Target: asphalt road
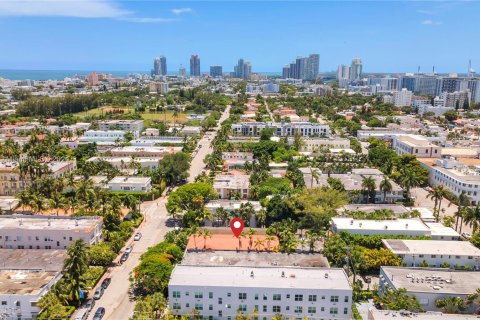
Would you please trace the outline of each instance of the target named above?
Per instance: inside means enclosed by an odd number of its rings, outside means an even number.
[[[167,199],[166,197],[161,197],[157,200],[142,203],[141,209],[145,216],[145,222],[136,230],[142,234],[142,238],[138,241],[133,241],[133,237],[128,241],[126,246],[133,245],[133,249],[127,261],[121,265],[110,267],[94,289],[96,289],[106,277],[110,277],[112,280],[101,299],[97,300],[95,306],[87,319],[93,319],[94,313],[98,307],[104,307],[106,311],[104,319],[113,320],[119,320],[128,319],[134,312],[135,301],[130,301],[128,293],[130,283],[129,279],[132,271],[139,263],[139,259],[142,253],[152,246],[162,241],[165,234],[173,228],[171,225],[167,226],[167,211],[165,206]],[[218,126],[211,132],[207,132],[199,142],[197,152],[194,153],[189,174],[188,182],[193,181],[196,176],[204,170],[204,165],[203,160],[205,156],[213,151],[210,145],[211,141],[220,127],[220,123],[229,117],[230,107],[229,105],[221,117]],[[92,297],[95,290],[91,290],[89,297]],[[116,260],[117,262],[121,255]]]

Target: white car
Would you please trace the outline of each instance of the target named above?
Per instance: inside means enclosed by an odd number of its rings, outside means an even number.
[[[126,248],[124,252],[125,253],[129,254],[130,253],[132,252],[133,248],[134,247],[130,246]]]
[[[460,235],[466,239],[470,239],[471,238],[471,234],[467,232],[464,232]]]
[[[141,233],[136,233],[134,237],[134,241],[139,241],[141,239],[142,235]]]

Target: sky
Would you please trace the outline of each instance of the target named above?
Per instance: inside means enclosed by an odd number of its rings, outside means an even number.
[[[254,72],[281,72],[282,67],[297,57],[314,53],[320,53],[320,72],[334,71],[339,64],[349,64],[354,57],[362,58],[365,72],[416,72],[419,65],[422,71],[430,72],[434,65],[437,72],[466,72],[469,58],[474,68],[480,71],[480,1],[237,1],[219,0],[215,1],[109,0],[0,0],[0,69],[59,70],[128,70],[148,71],[152,68],[154,57],[161,55],[167,56],[168,71],[177,71],[181,63],[188,69],[190,54],[200,55],[202,71],[208,71],[210,65],[222,65],[225,71],[231,71],[239,57],[251,62]]]

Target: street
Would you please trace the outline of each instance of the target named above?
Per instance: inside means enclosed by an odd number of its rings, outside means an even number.
[[[99,307],[104,307],[106,311],[104,319],[116,320],[127,319],[134,313],[135,301],[130,301],[128,292],[130,285],[129,277],[132,271],[139,263],[140,256],[150,247],[162,241],[166,233],[171,230],[172,226],[166,226],[167,216],[166,204],[167,198],[162,196],[154,201],[144,202],[141,206],[141,210],[145,216],[145,222],[136,230],[142,234],[142,238],[138,241],[133,241],[133,237],[128,241],[126,246],[133,245],[133,250],[126,262],[121,265],[110,267],[94,289],[96,289],[106,277],[110,277],[112,280],[101,299],[97,300],[95,306],[87,319],[93,319],[94,312]],[[218,125],[213,132],[207,132],[198,144],[198,151],[195,153],[190,166],[188,182],[192,182],[197,175],[203,170],[204,166],[203,160],[205,156],[213,151],[210,144],[221,125]],[[229,116],[230,106],[228,106],[219,120],[219,124]],[[89,297],[92,297],[95,290],[91,290]],[[119,257],[115,260],[118,261]]]

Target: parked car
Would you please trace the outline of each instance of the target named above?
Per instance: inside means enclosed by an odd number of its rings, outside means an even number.
[[[96,311],[94,315],[93,320],[100,320],[104,317],[105,313],[105,308],[103,307],[99,307]]]
[[[125,253],[130,254],[132,252],[133,248],[133,246],[130,246],[126,248],[124,252]]]
[[[85,309],[87,308],[83,308],[79,310],[78,310],[74,319],[75,320],[86,320],[88,317],[89,310]]]
[[[141,239],[142,235],[141,233],[136,233],[134,237],[134,241],[139,241]]]
[[[102,283],[101,286],[102,287],[104,288],[102,289],[107,289],[109,285],[111,282],[111,278],[105,278]]]
[[[104,292],[104,288],[101,286],[99,286],[96,290],[94,294],[93,299],[98,300],[102,297]]]
[[[92,311],[95,304],[95,300],[91,299],[90,299],[86,301],[85,307],[89,312]]]
[[[120,261],[122,263],[124,263],[128,258],[129,257],[129,253],[124,253],[121,258]]]
[[[471,234],[467,232],[464,232],[460,235],[466,239],[470,239],[471,238]]]

